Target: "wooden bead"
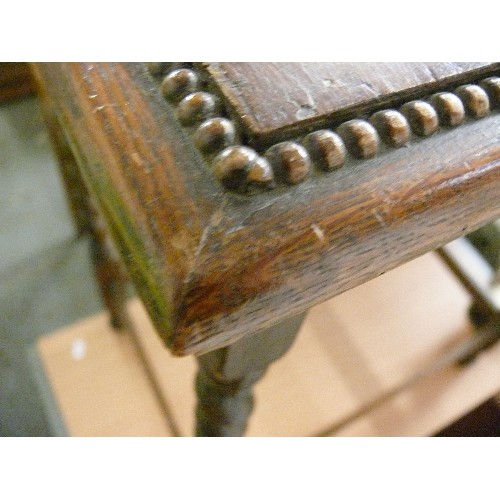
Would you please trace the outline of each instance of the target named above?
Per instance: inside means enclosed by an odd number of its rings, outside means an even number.
[[[311,154],[312,158],[325,170],[334,170],[343,166],[346,158],[346,149],[344,144],[339,135],[329,130],[320,130],[307,135],[304,140],[307,149]]]
[[[482,88],[484,88],[487,93],[489,97],[490,103],[492,108],[500,107],[500,77],[491,77],[486,79],[485,79],[480,82]]]
[[[148,70],[151,75],[156,76],[160,75],[167,71],[171,65],[174,63],[166,62],[148,62],[147,65]]]
[[[488,96],[484,89],[477,85],[471,85],[463,85],[456,89],[456,93],[461,99],[468,114],[469,114],[475,118],[481,118],[487,115],[490,110],[490,105]]]
[[[247,182],[253,185],[259,186],[267,188],[271,188],[275,186],[274,178],[274,174],[272,169],[268,161],[264,158],[259,156],[255,162],[251,166],[248,172],[247,178]]]
[[[203,122],[194,134],[194,141],[197,148],[204,152],[212,152],[219,151],[233,144],[235,139],[235,130],[232,122],[224,118],[214,118]]]
[[[277,170],[281,172],[286,182],[290,184],[296,184],[302,182],[311,173],[311,161],[308,152],[302,145],[291,141],[278,144],[269,149],[266,155],[275,166]]]
[[[193,70],[182,68],[183,69],[178,69],[171,72],[165,77],[161,85],[161,89],[164,96],[170,100],[175,101],[179,101],[187,95],[195,92],[198,84],[198,79],[196,74]]]
[[[463,122],[465,115],[464,107],[462,101],[454,94],[446,92],[442,92],[434,95],[430,98],[437,111],[440,123],[445,126],[456,126]]]
[[[406,117],[414,133],[420,136],[430,136],[437,130],[439,123],[437,112],[430,104],[424,101],[416,100],[405,104],[402,106],[401,111]]]
[[[214,174],[228,189],[240,189],[246,186],[247,182],[247,175],[253,163],[257,161],[258,157],[257,153],[252,149],[245,146],[232,146],[223,150],[214,160]]]
[[[370,122],[374,125],[384,142],[392,146],[398,147],[407,143],[410,138],[411,133],[409,124],[406,118],[400,113],[394,110],[384,110],[376,113],[370,118]]]
[[[379,146],[379,138],[377,132],[373,126],[365,120],[355,119],[342,124],[337,131],[344,141],[348,149],[353,156],[362,159],[371,158],[377,154]]]
[[[216,99],[212,94],[205,92],[196,92],[186,96],[179,104],[177,110],[177,115],[180,121],[185,125],[193,124],[214,115],[216,108]]]

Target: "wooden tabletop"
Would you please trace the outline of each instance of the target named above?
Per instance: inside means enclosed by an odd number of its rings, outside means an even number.
[[[228,103],[234,110],[234,115],[252,138],[270,142],[280,137],[293,136],[307,125],[314,128],[355,117],[364,112],[391,107],[391,101],[396,103],[415,94],[429,93],[467,77],[475,78],[482,70],[491,70],[490,65],[483,63],[348,63],[268,63],[264,65],[259,63],[208,63],[206,68]]]
[[[202,353],[263,329],[368,280],[404,262],[433,249],[500,216],[500,65],[495,63],[279,63],[199,63],[195,64],[139,63],[56,63],[33,65],[41,91],[46,95],[69,141],[87,183],[97,200],[129,273],[164,342],[176,354]]]

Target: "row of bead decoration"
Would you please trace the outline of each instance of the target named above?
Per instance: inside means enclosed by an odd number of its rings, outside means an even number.
[[[317,130],[297,140],[281,142],[269,148],[264,155],[260,155],[253,149],[238,143],[236,131],[232,121],[222,116],[222,107],[216,96],[204,90],[196,71],[187,67],[172,68],[171,63],[150,63],[147,68],[155,76],[168,71],[161,84],[161,91],[166,98],[177,106],[177,117],[184,126],[193,128],[193,137],[196,147],[207,156],[212,166],[214,174],[227,189],[246,193],[253,188],[270,189],[276,186],[275,177],[283,179],[287,184],[296,184],[305,180],[312,172],[314,163],[325,171],[337,170],[344,165],[349,154],[358,159],[373,158],[378,152],[382,142],[392,147],[402,147],[410,141],[412,133],[423,138],[435,133],[440,126],[455,127],[464,122],[466,115],[476,119],[484,117],[500,105],[500,77],[486,78],[478,84],[462,85],[453,92],[441,92],[434,94],[427,100],[416,100],[406,103],[398,110],[390,109],[376,112],[368,120],[356,119],[345,122],[334,131],[327,129]]]

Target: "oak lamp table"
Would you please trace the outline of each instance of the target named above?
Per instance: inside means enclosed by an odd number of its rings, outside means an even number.
[[[289,349],[307,309],[500,217],[500,63],[52,63],[32,65],[79,233],[90,233],[97,278],[115,327],[127,325],[124,309],[126,279],[131,279],[166,347],[177,356],[196,355],[200,363],[197,379],[197,436],[233,436],[243,434],[252,406],[252,385],[263,375],[268,365]]]

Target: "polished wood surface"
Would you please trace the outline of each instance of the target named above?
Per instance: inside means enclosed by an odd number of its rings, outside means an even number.
[[[276,177],[273,189],[250,194],[235,190],[233,184],[224,182],[224,168],[235,167],[225,159],[213,165],[211,154],[200,150],[193,138],[193,126],[179,118],[193,116],[189,105],[187,114],[180,115],[177,103],[164,97],[170,90],[142,64],[35,64],[37,80],[48,96],[91,192],[95,195],[133,281],[166,345],[177,355],[200,354],[221,347],[284,320],[480,226],[500,215],[500,118],[494,91],[490,92],[487,113],[481,114],[480,104],[486,102],[482,89],[475,100],[476,85],[462,100],[456,93],[428,97],[439,121],[435,127],[421,119],[422,134],[415,133],[398,114],[379,115],[380,120],[340,124],[338,131],[347,151],[342,167],[326,170],[313,158],[309,164],[300,144],[272,145],[268,151],[257,146],[257,153],[268,158]],[[253,176],[269,174],[268,163],[251,159],[261,170],[251,170]],[[210,99],[201,96],[195,105],[210,108]],[[472,84],[466,73],[454,85]],[[274,146],[282,166],[273,165]],[[245,145],[244,133],[237,127],[237,138]],[[480,77],[495,76],[494,67]]]
[[[465,78],[472,80],[491,71],[494,65],[486,63],[403,63],[376,62],[366,63],[312,63],[283,62],[279,63],[210,63],[205,66],[221,92],[234,110],[235,117],[240,120],[247,134],[252,138],[275,137],[308,125],[316,126],[330,119],[339,120],[377,107],[388,106],[400,99],[446,88],[451,84]]]

